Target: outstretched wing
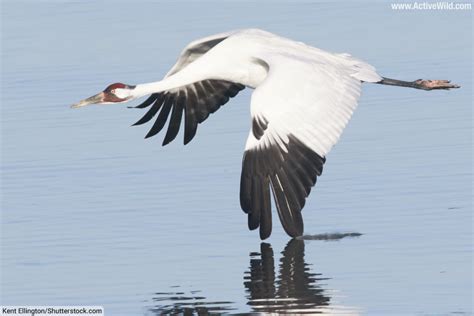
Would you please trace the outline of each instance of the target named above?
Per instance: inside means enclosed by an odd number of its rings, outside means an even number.
[[[241,206],[244,212],[248,213],[248,225],[251,230],[260,227],[260,236],[263,240],[270,235],[272,227],[270,193],[271,188],[280,219],[285,230],[292,237],[303,235],[303,220],[301,214],[306,199],[323,169],[326,155],[339,138],[357,105],[361,84],[356,72],[361,70],[336,63],[311,61],[282,56],[273,56],[266,61],[269,66],[269,73],[265,80],[253,93],[251,103],[252,125],[246,145],[242,166],[240,197]]]
[[[197,125],[207,119],[210,114],[215,112],[231,98],[235,96],[241,90],[246,87],[242,84],[221,80],[204,80],[175,89],[153,94],[146,100],[135,108],[145,108],[150,107],[147,113],[138,121],[134,125],[140,125],[152,120],[156,115],[156,120],[145,138],[153,136],[162,130],[170,115],[168,129],[162,145],[165,145],[174,140],[179,131],[184,112],[184,144],[189,143],[195,135],[197,130]],[[203,55],[215,46],[234,33],[228,32],[215,35],[198,40],[191,43],[183,50],[178,60],[165,77],[165,78],[179,71]]]
[[[212,48],[233,34],[238,31],[229,31],[231,32],[220,33],[196,40],[190,43],[184,48],[175,64],[166,75],[165,78],[170,76],[179,71],[200,57]]]

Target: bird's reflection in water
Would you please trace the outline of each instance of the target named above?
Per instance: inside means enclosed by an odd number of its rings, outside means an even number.
[[[274,255],[270,244],[261,243],[261,253],[251,253],[250,268],[245,274],[244,279],[244,283],[248,296],[248,303],[255,312],[276,313],[319,313],[326,309],[329,305],[330,299],[319,285],[320,281],[327,280],[327,278],[322,278],[320,274],[312,273],[304,260],[304,240],[293,239],[288,243],[283,252],[277,269],[279,275],[276,275],[275,268]]]
[[[234,302],[222,301],[213,302],[208,300],[200,294],[200,291],[193,291],[185,292],[178,291],[176,292],[163,292],[155,293],[153,300],[156,305],[148,311],[154,315],[196,315],[200,316],[209,315],[215,315],[228,314],[230,311],[236,309],[231,306]]]
[[[324,278],[319,274],[311,272],[310,265],[305,262],[304,258],[305,238],[290,240],[284,249],[278,263],[275,265],[274,253],[269,243],[261,243],[259,253],[255,252],[250,253],[250,268],[244,272],[244,284],[246,292],[247,303],[251,308],[254,314],[268,313],[279,314],[320,314],[329,315],[338,314],[349,315],[358,314],[355,309],[339,306],[330,305],[330,297],[321,287],[328,278]],[[168,291],[155,294],[152,300],[155,306],[149,309],[147,315],[218,315],[235,313],[237,309],[233,301],[211,301],[205,298],[200,291]],[[335,237],[331,234],[315,235],[307,237],[308,239],[329,240],[335,240],[347,237],[359,237],[351,234],[340,234]]]

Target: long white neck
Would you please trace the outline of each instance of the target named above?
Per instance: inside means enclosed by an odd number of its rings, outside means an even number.
[[[178,72],[160,81],[142,84],[137,85],[132,91],[132,96],[136,98],[147,95],[177,88],[200,81],[213,79],[218,80],[223,80],[236,82],[240,82],[245,74],[245,67],[239,67],[237,63],[229,63],[229,61],[224,59],[214,58],[218,56],[203,56]]]
[[[135,87],[132,91],[132,95],[136,98],[155,93],[173,89],[199,81],[209,79],[208,76],[196,74],[186,76],[178,75],[180,73],[177,73],[160,81],[148,83],[140,84]]]

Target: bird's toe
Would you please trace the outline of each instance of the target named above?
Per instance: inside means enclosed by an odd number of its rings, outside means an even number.
[[[419,86],[419,88],[426,90],[441,89],[445,89],[460,88],[460,86],[455,84],[451,84],[451,80],[427,80],[419,79],[414,82]]]

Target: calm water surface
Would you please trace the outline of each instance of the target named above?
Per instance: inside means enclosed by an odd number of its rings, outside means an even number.
[[[472,310],[472,11],[392,11],[388,3],[323,3],[179,2],[173,3],[127,2],[2,1],[1,186],[1,302],[10,305],[102,305],[108,315],[158,315],[168,313],[210,313],[289,312],[366,315],[470,315]],[[130,127],[144,112],[120,105],[71,110],[68,105],[99,91],[112,82],[138,83],[158,80],[166,73],[183,47],[191,40],[210,34],[244,27],[259,27],[332,51],[350,53],[375,65],[383,76],[405,79],[451,79],[462,86],[462,90],[429,92],[376,85],[365,85],[359,108],[335,149],[328,155],[324,173],[304,208],[307,239],[290,241],[278,222],[270,239],[261,244],[257,233],[247,231],[246,218],[240,209],[238,198],[241,157],[249,127],[249,91],[240,94],[199,128],[197,137],[186,147],[178,140],[164,148],[160,146],[163,135],[144,141],[147,127]],[[333,233],[358,232],[343,239]]]

